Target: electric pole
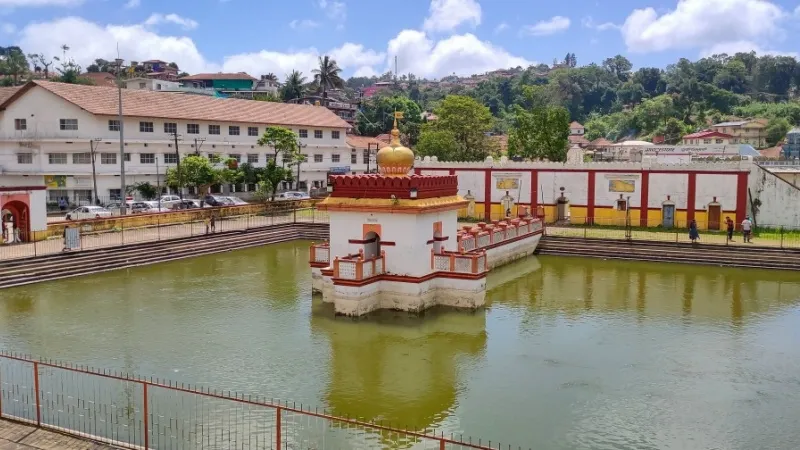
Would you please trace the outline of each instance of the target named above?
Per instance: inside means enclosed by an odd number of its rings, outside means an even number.
[[[196,138],[194,139],[195,145],[194,143],[195,151],[195,155],[198,156],[200,155],[200,148],[205,140],[207,139],[203,138]],[[199,145],[198,143],[199,141]]]
[[[94,203],[98,206],[100,203],[98,195],[96,175],[95,160],[95,143],[99,144],[100,138],[95,138],[90,141],[90,153],[92,168],[93,191],[94,197]]]
[[[176,168],[178,176],[178,191],[179,197],[181,201],[181,206],[183,206],[183,179],[180,164],[180,157],[178,140],[181,135],[176,132],[170,134],[174,137],[174,141],[176,158]]]
[[[125,169],[124,135],[123,105],[122,104],[122,82],[120,76],[123,60],[118,57],[115,61],[117,66],[117,70],[118,104],[119,141],[120,149],[120,181],[121,185],[120,200],[120,215],[125,215],[127,206],[126,201],[127,194],[126,190]]]

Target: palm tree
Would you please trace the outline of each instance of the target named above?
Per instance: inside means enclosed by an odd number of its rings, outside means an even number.
[[[329,88],[343,88],[344,82],[340,76],[341,70],[335,60],[326,55],[325,57],[319,57],[319,68],[313,70],[314,76],[314,81],[321,90],[324,96]]]
[[[300,71],[293,70],[286,78],[283,89],[283,100],[286,101],[301,98],[305,93],[306,76],[305,78]]]
[[[27,73],[29,69],[29,65],[25,55],[21,52],[13,49],[6,58],[4,68],[6,73],[12,76],[14,81],[14,85],[17,85],[19,80],[19,76]]]
[[[66,52],[71,49],[70,48],[68,45],[64,44],[60,47],[62,49],[63,55],[63,57],[66,61]]]
[[[265,75],[265,80],[276,82],[278,81],[278,77],[273,73],[267,73],[269,74]]]

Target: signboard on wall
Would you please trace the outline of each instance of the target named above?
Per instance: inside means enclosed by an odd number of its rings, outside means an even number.
[[[604,176],[608,181],[609,192],[624,193],[633,193],[636,189],[636,182],[640,176],[636,174],[608,174]]]
[[[44,178],[45,185],[49,188],[66,188],[66,175],[45,175]]]
[[[335,166],[330,168],[329,173],[334,174],[346,174],[350,172],[351,167],[349,166]]]
[[[501,190],[518,190],[520,186],[520,180],[521,176],[519,173],[509,172],[507,173],[497,173],[493,174],[495,181],[496,189]]]

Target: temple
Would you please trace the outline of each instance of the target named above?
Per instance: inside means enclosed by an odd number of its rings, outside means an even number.
[[[396,121],[403,116],[396,112],[391,143],[377,153],[379,174],[345,175],[330,176],[330,196],[317,206],[328,211],[330,219],[330,241],[311,245],[312,289],[322,293],[323,301],[333,303],[336,314],[361,316],[378,309],[389,309],[416,312],[438,305],[475,309],[484,306],[487,274],[491,268],[534,253],[542,233],[542,223],[524,210],[516,217],[507,217],[503,220],[459,227],[457,211],[470,203],[459,195],[458,179],[454,174],[422,175],[410,174],[416,160],[413,151],[401,145]]]

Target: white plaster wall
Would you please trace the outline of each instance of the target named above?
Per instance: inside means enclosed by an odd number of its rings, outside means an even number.
[[[676,209],[687,209],[688,183],[688,174],[678,174],[650,173],[649,178],[648,201],[648,207],[657,208],[667,200],[667,196],[670,196],[670,201],[674,202]]]
[[[349,240],[363,240],[362,232],[364,224],[380,224],[382,232],[381,240],[395,242],[396,246],[384,246],[380,248],[386,252],[386,269],[388,273],[418,277],[426,275],[431,272],[430,255],[431,246],[426,243],[433,238],[433,224],[438,221],[442,221],[444,236],[448,236],[450,240],[442,244],[446,250],[455,250],[456,245],[455,240],[457,228],[457,211],[451,211],[423,214],[405,214],[354,212],[330,211],[330,236],[331,258],[357,253],[363,246],[359,244],[349,244]]]
[[[711,174],[696,174],[696,180],[695,209],[700,210],[706,210],[708,204],[713,202],[714,196],[721,205],[722,210],[736,210],[737,175]]]
[[[9,175],[3,174],[0,178],[0,187],[27,186],[44,186],[44,180],[43,176],[39,176],[33,175],[29,176],[13,175]]]
[[[754,165],[749,176],[749,188],[753,197],[760,199],[761,203],[756,219],[759,225],[780,226],[800,227],[800,193],[800,189],[777,177],[768,171]],[[748,197],[747,212],[753,217],[750,200]]]
[[[47,227],[46,200],[46,190],[35,190],[29,191],[30,195],[30,222],[32,231],[45,231]]]
[[[505,178],[518,178],[518,189],[508,189],[509,195],[513,197],[516,203],[530,203],[530,196],[531,176],[529,172],[511,172],[493,171],[491,179],[491,202],[498,204],[506,193],[506,189],[497,189],[497,183],[498,179]]]
[[[485,184],[485,176],[483,171],[456,171],[458,178],[458,194],[465,197],[470,192],[475,198],[476,203],[484,202]]]
[[[560,186],[565,188],[564,194],[569,200],[572,205],[588,205],[588,172],[539,172],[538,177],[539,189],[537,202],[541,203],[550,204],[555,204],[560,195]]]
[[[640,173],[597,172],[595,175],[595,206],[616,206],[616,201],[620,199],[620,195],[627,200],[630,196],[630,206],[636,208],[640,207],[642,177]],[[626,193],[614,192],[610,191],[610,181],[618,177],[632,180],[635,184],[634,192]]]

